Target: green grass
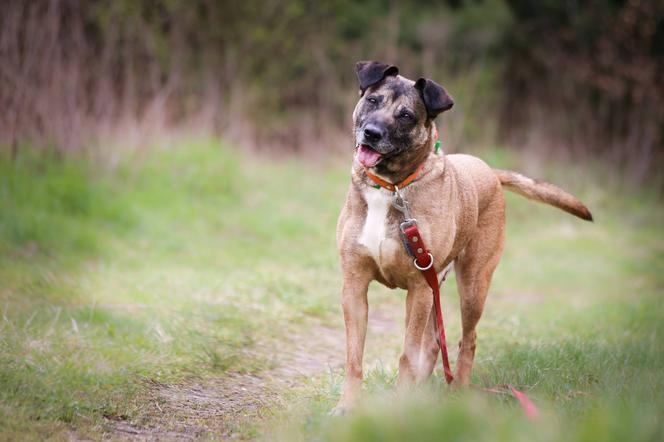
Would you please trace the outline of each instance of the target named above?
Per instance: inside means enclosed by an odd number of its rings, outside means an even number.
[[[114,431],[112,421],[125,420],[138,427],[156,425],[152,384],[179,385],[198,378],[203,384],[243,373],[263,378],[280,363],[279,353],[288,349],[320,327],[342,338],[339,302],[340,277],[334,241],[335,221],[347,189],[348,159],[320,161],[256,159],[209,140],[192,140],[174,147],[119,154],[113,161],[52,157],[26,149],[15,163],[0,159],[0,434],[7,439],[68,438],[70,434],[99,438]],[[271,383],[273,395],[256,417],[224,416],[218,428],[208,422],[201,438],[249,437],[315,440],[661,440],[664,436],[664,321],[664,238],[661,231],[664,206],[648,192],[620,191],[598,172],[567,164],[551,164],[537,173],[584,197],[598,222],[586,224],[558,211],[508,195],[508,241],[480,326],[474,384],[486,387],[508,381],[525,389],[544,411],[538,424],[526,422],[510,396],[448,390],[437,373],[429,385],[402,398],[393,392],[401,333],[403,293],[371,286],[370,305],[382,310],[395,329],[368,338],[366,400],[358,411],[343,419],[326,416],[338,397],[342,374],[337,366],[304,379],[295,388]],[[453,277],[443,290],[449,339],[459,338],[458,298]],[[496,149],[480,153],[494,166],[529,169],[506,150]]]

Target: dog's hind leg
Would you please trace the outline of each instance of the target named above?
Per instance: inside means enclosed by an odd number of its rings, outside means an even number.
[[[364,278],[354,275],[346,275],[342,292],[342,305],[344,317],[346,336],[346,374],[341,397],[336,407],[332,410],[332,414],[342,414],[355,405],[361,392],[363,377],[363,354],[367,327],[368,309],[367,294],[370,278]]]
[[[501,193],[488,206],[481,214],[478,221],[478,230],[474,237],[455,261],[455,270],[460,299],[462,326],[462,336],[459,346],[455,381],[464,386],[469,386],[476,345],[476,326],[481,316],[493,273],[500,259],[504,242],[504,200]]]

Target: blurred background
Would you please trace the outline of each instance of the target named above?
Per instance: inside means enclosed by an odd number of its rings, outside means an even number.
[[[661,168],[664,137],[664,24],[662,2],[649,0],[540,1],[500,0],[397,1],[369,0],[200,1],[158,0],[83,1],[79,0],[30,1],[10,0],[3,2],[0,20],[0,104],[0,143],[16,152],[24,142],[59,151],[83,150],[91,144],[120,140],[122,145],[143,143],[148,139],[186,129],[220,135],[246,149],[318,153],[349,148],[350,113],[356,98],[355,60],[374,59],[396,64],[412,79],[423,74],[445,85],[457,101],[454,110],[444,121],[449,148],[463,150],[464,146],[497,142],[532,151],[602,161],[640,181]]]
[[[256,440],[383,441],[387,440],[514,441],[664,440],[664,87],[664,2],[657,0],[449,0],[445,1],[345,0],[5,0],[0,2],[0,440]],[[593,211],[594,224],[507,193],[507,243],[479,327],[473,385],[488,388],[508,382],[527,392],[543,412],[536,426],[525,420],[511,396],[447,389],[438,369],[422,390],[395,400],[394,387],[403,338],[404,292],[371,285],[365,374],[366,403],[345,420],[330,419],[327,414],[339,397],[345,355],[335,223],[348,188],[353,148],[351,113],[358,96],[354,62],[369,59],[397,64],[406,77],[426,76],[446,86],[456,105],[436,120],[445,152],[475,153],[493,167],[512,169],[556,184],[578,196]],[[459,299],[452,275],[442,291],[449,342],[460,337]],[[453,365],[457,345],[449,345]]]

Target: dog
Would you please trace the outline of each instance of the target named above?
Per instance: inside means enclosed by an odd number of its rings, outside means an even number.
[[[434,268],[439,274],[453,266],[459,291],[462,327],[454,385],[469,386],[476,345],[476,327],[481,316],[492,276],[501,256],[505,235],[505,207],[503,187],[531,199],[552,205],[583,219],[592,221],[592,215],[580,200],[554,185],[532,179],[515,172],[493,169],[477,157],[462,154],[446,155],[436,152],[437,131],[434,121],[438,115],[453,107],[453,99],[440,84],[424,77],[414,81],[399,75],[398,67],[374,61],[362,61],[355,65],[361,95],[353,113],[355,148],[350,187],[338,220],[336,236],[343,276],[342,303],[346,337],[345,378],[341,397],[332,414],[342,414],[356,405],[361,391],[363,376],[363,356],[368,314],[367,289],[373,279],[388,287],[407,289],[404,348],[399,360],[398,387],[421,383],[432,374],[438,354],[432,291],[403,245],[399,227],[404,217],[394,204],[394,186],[400,183],[400,193],[409,203],[424,240],[434,258]]]

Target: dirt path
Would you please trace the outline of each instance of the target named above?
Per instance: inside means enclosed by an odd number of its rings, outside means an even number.
[[[337,371],[342,369],[345,356],[345,339],[342,327],[330,327],[318,324],[307,327],[306,334],[296,334],[274,355],[276,362],[275,367],[257,375],[232,373],[213,379],[190,379],[182,383],[169,385],[155,382],[149,382],[149,399],[141,398],[140,418],[134,423],[117,417],[107,417],[107,438],[114,440],[189,440],[203,437],[207,435],[225,439],[246,439],[254,436],[247,432],[248,423],[265,417],[271,408],[279,405],[279,392],[300,384],[306,379],[332,370]],[[370,310],[368,335],[374,339],[398,333],[402,313],[395,304],[381,306],[372,306]]]

